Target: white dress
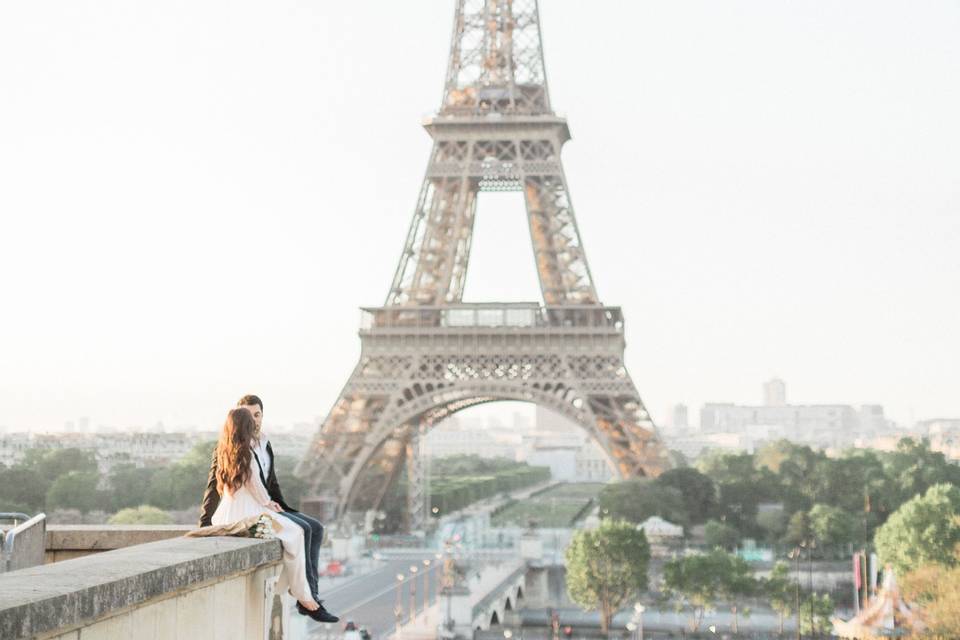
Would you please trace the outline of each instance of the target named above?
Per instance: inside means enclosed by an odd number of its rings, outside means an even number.
[[[226,487],[219,504],[211,519],[212,525],[220,525],[235,522],[255,515],[266,514],[272,519],[276,536],[281,542],[283,550],[282,567],[278,589],[281,594],[287,587],[296,599],[305,602],[314,601],[306,579],[305,552],[303,529],[266,506],[272,501],[260,477],[259,467],[255,458],[251,454],[251,473],[245,484],[234,494]]]

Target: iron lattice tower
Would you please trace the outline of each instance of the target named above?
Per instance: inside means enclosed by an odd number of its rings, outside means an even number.
[[[411,529],[421,529],[427,508],[424,481],[415,454],[423,435],[438,421],[466,407],[498,400],[524,400],[549,407],[584,428],[605,452],[619,477],[657,475],[667,467],[666,451],[624,365],[624,336],[621,309],[600,305],[579,233],[560,157],[561,146],[571,138],[566,121],[551,110],[536,0],[458,0],[443,99],[438,113],[423,124],[435,142],[409,231],[384,307],[362,309],[361,358],[297,470],[313,487],[306,506],[329,520],[353,510],[378,509],[406,461],[410,483]],[[462,298],[479,191],[522,191],[544,304],[463,304]]]

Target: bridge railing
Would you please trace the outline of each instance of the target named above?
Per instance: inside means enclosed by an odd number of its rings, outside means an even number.
[[[542,306],[537,303],[478,303],[437,306],[410,306],[366,307],[361,309],[361,331],[375,331],[381,329],[479,329],[502,328],[525,329],[548,328],[602,328],[623,332],[623,316],[620,308],[595,305]]]

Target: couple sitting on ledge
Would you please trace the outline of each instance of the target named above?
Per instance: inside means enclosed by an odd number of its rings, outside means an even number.
[[[284,501],[276,475],[272,446],[260,431],[263,414],[263,403],[256,395],[247,395],[240,399],[237,407],[229,412],[214,453],[205,494],[203,498],[200,526],[224,526],[266,514],[272,521],[275,534],[283,546],[281,582],[297,600],[298,612],[320,622],[336,622],[340,619],[326,611],[317,594],[318,556],[323,537],[323,527],[320,522],[293,509]]]

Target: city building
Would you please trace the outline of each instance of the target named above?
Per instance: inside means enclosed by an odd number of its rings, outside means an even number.
[[[740,435],[746,449],[752,449],[763,442],[783,438],[821,448],[841,448],[854,445],[855,441],[889,434],[894,428],[880,405],[864,405],[858,409],[850,405],[834,404],[812,405],[792,405],[786,403],[786,386],[782,380],[775,379],[763,384],[764,404],[760,406],[738,405],[731,403],[708,403],[703,406],[700,413],[700,435],[728,433]]]
[[[671,419],[671,426],[674,431],[686,431],[689,427],[688,407],[684,404],[675,404],[672,410]]]
[[[786,406],[786,386],[783,380],[774,378],[763,384],[764,398],[764,405],[768,407],[781,407]]]
[[[452,417],[445,420],[426,435],[426,450],[428,455],[435,458],[440,458],[458,455],[476,455],[483,458],[506,458],[512,460],[520,460],[523,434],[512,429],[502,426],[491,426],[469,419],[462,420],[457,417]]]
[[[918,423],[918,430],[926,435],[933,450],[941,452],[948,458],[952,460],[960,461],[960,419],[944,419],[940,418],[922,421]]]

